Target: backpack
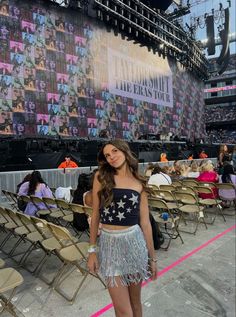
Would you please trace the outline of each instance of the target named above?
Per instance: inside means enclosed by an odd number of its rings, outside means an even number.
[[[154,245],[154,249],[156,250],[160,249],[161,246],[164,242],[164,237],[160,230],[159,225],[155,220],[152,214],[150,213],[149,212],[149,216],[152,229],[153,241]]]

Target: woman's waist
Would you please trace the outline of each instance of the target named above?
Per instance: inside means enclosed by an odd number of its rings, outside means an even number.
[[[121,230],[126,229],[132,227],[131,225],[129,226],[114,225],[106,224],[102,224],[102,229],[113,230]]]

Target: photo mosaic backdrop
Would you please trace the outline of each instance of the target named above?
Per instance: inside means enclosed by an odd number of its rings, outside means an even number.
[[[173,61],[169,61],[151,53],[145,48],[124,40],[105,29],[103,25],[88,19],[78,12],[63,8],[44,1],[27,1],[1,0],[0,5],[0,135],[45,136],[60,136],[97,137],[102,129],[109,129],[111,137],[118,137],[128,139],[136,139],[141,135],[149,133],[172,133],[190,138],[199,137],[204,134],[204,116],[203,84]],[[121,66],[129,71],[125,73],[120,72]]]

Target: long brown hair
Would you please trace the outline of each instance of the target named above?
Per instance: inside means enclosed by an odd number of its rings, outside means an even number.
[[[112,145],[125,154],[126,162],[133,176],[142,184],[143,188],[146,192],[151,192],[147,185],[145,178],[139,175],[138,168],[138,161],[133,154],[130,149],[128,143],[123,140],[119,139],[114,139],[107,142],[103,145],[98,154],[98,158],[99,172],[98,179],[101,184],[101,189],[98,193],[99,198],[102,206],[107,206],[112,202],[113,198],[113,194],[112,190],[115,186],[115,181],[113,176],[117,174],[117,170],[108,163],[103,153],[105,146],[109,144]]]

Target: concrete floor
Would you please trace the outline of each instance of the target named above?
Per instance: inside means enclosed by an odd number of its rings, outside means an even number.
[[[207,317],[211,316],[224,317],[235,317],[235,217],[227,215],[225,224],[220,216],[216,220],[214,225],[209,225],[207,230],[201,225],[196,235],[181,233],[185,243],[182,245],[179,239],[173,241],[168,251],[160,250],[157,253],[159,260],[159,277],[157,281],[147,283],[142,288],[143,317]],[[8,259],[5,253],[1,251],[0,257],[6,260],[6,266],[16,267],[24,277],[24,283],[19,287],[16,296],[12,299],[17,308],[17,316],[48,317],[96,317],[100,316],[109,317],[115,316],[108,293],[99,281],[90,276],[80,291],[74,304],[70,305],[67,301],[44,283],[41,279],[34,276],[23,268],[17,267],[16,262]],[[56,271],[59,266],[59,262],[53,255],[45,266],[43,272],[46,277],[51,277]],[[63,287],[68,294],[72,288],[78,284],[80,274],[75,270],[65,282]],[[36,250],[33,257],[27,263],[32,266],[42,255],[42,251]],[[4,252],[10,247],[11,241],[4,247]],[[5,235],[1,231],[0,238],[0,243]],[[11,316],[4,312],[1,316]]]

